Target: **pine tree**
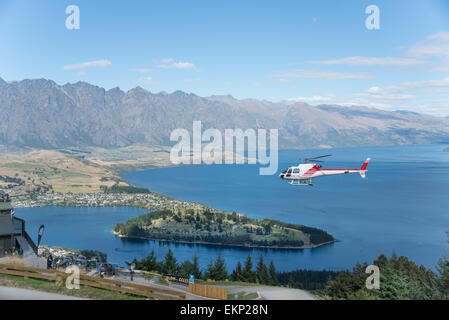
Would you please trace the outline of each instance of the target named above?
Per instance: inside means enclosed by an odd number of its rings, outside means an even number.
[[[250,254],[248,254],[242,273],[243,278],[242,280],[246,282],[255,283],[256,281],[256,275],[254,271],[251,269],[253,268],[252,263],[252,259]]]
[[[269,272],[269,284],[274,285],[278,285],[277,273],[276,272],[275,266],[273,260],[270,261]]]
[[[175,258],[171,249],[170,248],[165,256],[165,259],[162,270],[164,271],[162,272],[168,275],[177,275],[178,273],[178,266],[176,258]]]
[[[288,287],[290,288],[294,288],[295,286],[294,280],[292,276],[290,275],[288,283]]]
[[[139,270],[150,271],[155,271],[160,272],[161,270],[161,263],[157,261],[154,251],[155,250],[152,250],[149,256],[146,257],[139,261],[135,257],[131,263],[126,262],[127,265],[135,264],[135,269]]]
[[[200,279],[202,273],[199,264],[198,257],[196,253],[195,251],[195,253],[192,261],[193,263],[193,267],[192,274],[194,275],[196,279]]]
[[[179,275],[183,277],[189,277],[190,274],[193,274],[193,265],[191,261],[190,260],[186,260],[180,265],[179,270]]]
[[[257,267],[256,268],[257,279],[260,284],[269,284],[270,280],[269,273],[268,275],[268,270],[265,264],[264,263],[263,256],[261,253],[260,256]]]
[[[233,281],[242,281],[243,279],[242,271],[242,267],[240,261],[238,261],[236,267],[231,274],[230,278],[232,282]]]
[[[380,280],[380,290],[375,290],[374,295],[381,299],[390,300],[401,300],[409,298],[408,283],[406,278],[401,271],[394,268],[391,260],[390,263],[382,270]],[[398,261],[396,257],[393,261]]]
[[[435,299],[448,300],[449,298],[449,255],[446,255],[439,259],[437,267],[436,266],[437,272],[436,280],[437,286],[437,292],[434,296]]]
[[[228,275],[227,274],[226,265],[224,260],[221,255],[221,253],[219,253],[215,261],[211,260],[209,264],[208,265],[206,272],[206,278],[214,280],[226,280]]]
[[[142,261],[143,266],[143,270],[152,271],[157,271],[159,268],[156,258],[154,250],[152,250],[149,256]],[[137,269],[137,264],[136,267]]]

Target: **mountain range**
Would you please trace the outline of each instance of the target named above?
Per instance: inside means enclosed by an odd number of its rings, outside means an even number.
[[[203,97],[182,91],[153,93],[138,87],[125,92],[117,87],[109,90],[84,82],[60,85],[51,80],[39,79],[7,82],[0,78],[0,145],[8,146],[52,149],[72,147],[99,147],[110,148],[137,145],[171,145],[169,138],[171,131],[177,128],[184,128],[191,131],[193,120],[202,120],[204,130],[208,128],[240,128],[244,130],[250,128],[279,129],[279,146],[284,149],[415,144],[424,143],[449,143],[449,119],[404,111],[391,112],[360,106],[346,107],[335,105],[325,105],[313,106],[303,103],[279,102],[251,99],[238,100],[229,95]]]

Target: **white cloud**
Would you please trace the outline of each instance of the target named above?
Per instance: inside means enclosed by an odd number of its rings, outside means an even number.
[[[87,62],[82,62],[84,63],[65,65],[62,69],[67,71],[70,70],[79,69],[83,69],[93,67],[106,67],[111,65],[111,63],[109,60],[103,59],[104,60],[99,60]]]
[[[370,73],[346,73],[340,72],[318,71],[297,70],[293,72],[288,72],[275,75],[275,77],[282,79],[289,78],[312,78],[332,80],[361,79],[369,79],[373,77]]]
[[[159,83],[155,81],[150,77],[142,77],[137,79],[137,82],[142,84],[143,85],[154,85]]]
[[[434,34],[427,37],[424,40],[414,44],[406,51],[406,55],[410,57],[425,59],[429,61],[430,71],[437,72],[449,72],[449,32],[443,32]]]
[[[319,104],[323,103],[347,106],[363,106],[392,111],[397,110],[406,110],[438,116],[449,116],[449,78],[438,80],[428,80],[412,82],[404,82],[396,85],[386,86],[374,86],[369,88],[365,91],[356,93],[346,96],[340,96],[332,94],[324,94],[308,97],[302,97],[287,99],[287,101],[294,102],[298,101],[313,104]]]
[[[291,98],[287,99],[287,101],[292,102],[300,102],[313,103],[317,103],[328,102],[335,98],[335,95],[331,94],[327,94],[329,95],[319,95],[308,97],[299,97]]]
[[[443,89],[443,92],[449,93],[449,77],[441,80],[427,80],[412,82],[405,82],[398,85],[386,86],[382,89],[389,92],[402,92],[414,90],[433,88],[438,88]]]
[[[149,68],[131,68],[129,69],[128,70],[128,71],[140,73],[151,73],[153,70]]]
[[[442,32],[428,36],[427,38],[430,39],[434,39],[445,40],[449,41],[449,31],[447,32]]]
[[[379,87],[375,86],[374,86],[370,88],[369,87],[368,92],[373,93],[378,93],[383,91],[383,89]]]
[[[355,56],[352,56],[339,59],[318,61],[309,61],[309,63],[314,64],[331,65],[335,65],[340,64],[352,66],[398,66],[403,67],[417,65],[421,65],[426,62],[411,58],[404,58],[382,57],[371,57]]]
[[[177,62],[175,61],[171,58],[164,58],[166,59],[162,59],[160,62],[156,61],[155,62],[159,68],[168,69],[195,69],[195,65],[193,63],[187,62],[183,62],[179,61]]]
[[[394,94],[382,91],[374,93],[368,90],[367,92],[354,94],[353,97],[370,99],[372,100],[395,101],[404,101],[416,98],[416,96],[409,94]]]
[[[434,56],[438,56],[442,55],[447,56],[449,53],[447,52],[449,47],[449,32],[443,32],[441,33],[434,34],[427,37],[422,41],[416,43],[409,48],[406,53],[408,56],[417,57]]]
[[[331,65],[365,66],[385,66],[404,67],[426,66],[430,72],[449,72],[449,32],[442,32],[436,34],[430,35],[423,40],[416,43],[408,47],[403,48],[405,51],[402,57],[378,57],[356,56],[350,56],[337,59],[317,61],[309,61],[310,64]]]

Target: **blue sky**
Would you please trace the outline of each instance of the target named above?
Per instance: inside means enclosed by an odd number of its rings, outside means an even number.
[[[109,89],[118,86],[126,91],[139,85],[152,92],[182,90],[204,96],[215,94],[230,94],[237,98],[255,98],[275,101],[286,100],[307,102],[311,104],[334,103],[345,105],[363,105],[389,110],[403,109],[441,116],[449,116],[449,1],[390,0],[380,1],[345,0],[341,1],[150,1],[65,1],[61,0],[45,1],[0,0],[0,77],[8,81],[30,78],[46,78],[61,83],[84,81]],[[365,7],[376,4],[380,11],[380,30],[368,30],[365,26]],[[65,25],[67,5],[77,5],[80,10],[80,30],[68,30]]]

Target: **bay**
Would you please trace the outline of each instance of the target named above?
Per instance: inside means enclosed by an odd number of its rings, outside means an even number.
[[[380,254],[390,255],[394,252],[408,257],[418,263],[432,268],[441,256],[448,251],[445,232],[449,230],[449,153],[443,151],[444,145],[422,145],[393,147],[347,148],[324,150],[280,151],[278,172],[299,162],[299,158],[331,153],[333,157],[324,164],[327,168],[359,168],[367,156],[372,158],[366,180],[355,174],[315,179],[315,187],[294,187],[275,176],[259,176],[259,165],[205,165],[172,167],[132,172],[124,175],[125,179],[133,184],[177,199],[202,203],[217,209],[244,213],[253,218],[269,218],[321,228],[335,236],[340,242],[314,249],[296,250],[282,250],[226,247],[207,245],[171,243],[157,241],[122,239],[116,237],[110,232],[115,224],[148,211],[141,209],[124,207],[104,208],[71,208],[53,207],[16,209],[17,215],[26,219],[29,232],[36,237],[39,224],[47,224],[43,244],[83,249],[94,249],[106,252],[110,261],[123,264],[135,257],[142,258],[154,249],[161,260],[170,247],[179,261],[190,259],[196,252],[203,267],[221,251],[230,270],[239,261],[243,261],[249,253],[256,259],[262,253],[266,261],[273,259],[278,270],[309,269],[326,269],[339,270],[352,267],[357,262],[372,261]]]

